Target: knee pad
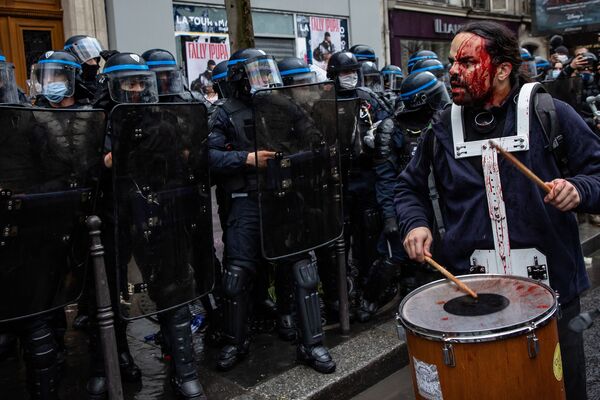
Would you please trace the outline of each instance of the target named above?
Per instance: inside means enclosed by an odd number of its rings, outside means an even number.
[[[317,288],[318,284],[318,271],[316,266],[309,259],[305,259],[294,263],[293,268],[293,272],[295,281],[298,286],[307,289],[312,290]]]
[[[249,287],[251,282],[251,274],[249,270],[245,268],[230,264],[226,268],[223,274],[223,291],[225,296],[231,298],[237,297],[245,292],[249,291]]]
[[[52,329],[47,325],[43,325],[29,332],[24,339],[26,361],[33,369],[44,369],[49,368],[56,363],[57,351],[57,346]]]

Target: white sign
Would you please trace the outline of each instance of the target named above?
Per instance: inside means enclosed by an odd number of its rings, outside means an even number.
[[[230,55],[230,48],[228,35],[200,35],[196,41],[185,42],[186,65],[187,69],[188,84],[191,86],[192,82],[200,77],[207,69],[207,65],[210,59],[216,64],[229,59]],[[215,37],[219,39],[217,43]]]

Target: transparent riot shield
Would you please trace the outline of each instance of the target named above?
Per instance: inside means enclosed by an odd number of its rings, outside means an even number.
[[[275,158],[268,161],[267,167],[258,171],[262,252],[265,258],[272,260],[299,254],[331,243],[342,234],[342,192],[340,168],[340,143],[338,133],[334,84],[328,82],[294,86],[259,91],[253,96],[256,136],[256,151],[267,150],[276,152]]]
[[[92,213],[100,166],[105,126],[105,113],[101,110],[69,110],[16,107],[0,107],[0,214],[0,322],[23,318],[60,308],[77,301],[83,289],[88,249],[88,233],[84,220]]]
[[[208,133],[206,107],[198,103],[166,103],[162,104],[127,104],[115,106],[109,117],[109,128],[112,156],[115,250],[113,254],[121,296],[121,314],[123,318],[132,319],[157,313],[184,305],[209,292],[214,284],[213,245],[207,139]]]
[[[543,85],[549,94],[550,94],[555,98],[564,101],[573,107],[576,111],[580,112],[585,105],[585,99],[582,99],[582,82],[580,77],[576,76],[575,77],[561,78],[549,81],[544,81]]]

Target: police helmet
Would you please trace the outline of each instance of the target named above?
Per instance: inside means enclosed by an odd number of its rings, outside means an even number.
[[[362,62],[369,61],[373,62],[377,64],[378,59],[373,48],[367,45],[358,44],[353,46],[348,50],[356,57],[358,62]]]
[[[228,60],[219,62],[212,71],[212,79],[214,87],[216,92],[220,98],[226,98],[231,96],[231,90],[227,81],[228,67]]]
[[[582,58],[585,60],[587,64],[585,68],[595,68],[598,63],[598,57],[594,54],[590,52],[586,52],[582,54]]]
[[[295,57],[289,57],[282,60],[278,63],[278,68],[282,77],[284,86],[303,84],[314,83],[316,82],[316,75],[302,59]]]
[[[520,50],[520,55],[522,62],[520,68],[520,72],[524,75],[531,78],[535,77],[537,74],[536,63],[534,58],[531,54],[527,49],[522,47]]]
[[[0,49],[0,104],[15,103],[19,103],[19,97],[14,74],[14,65],[8,62]]]
[[[77,74],[81,71],[81,67],[77,59],[72,54],[65,51],[48,51],[41,56],[37,63],[33,65],[31,75],[31,97],[42,95],[48,99],[51,103],[59,103],[66,97],[70,97],[74,95]]]
[[[337,52],[332,55],[328,62],[327,69],[327,78],[334,81],[338,90],[352,90],[359,86],[360,74],[361,67],[354,55],[350,52],[344,51]],[[347,75],[352,79],[347,79],[349,82],[345,82]],[[345,75],[342,77],[339,75]]]
[[[381,70],[381,74],[383,78],[384,86],[385,90],[399,91],[404,77],[403,73],[400,67],[391,64],[386,66]]]
[[[438,55],[434,52],[429,50],[419,50],[411,55],[408,61],[407,67],[409,75],[412,71],[412,69],[415,63],[421,60],[426,59],[439,59]]]
[[[252,93],[260,89],[282,86],[283,84],[276,62],[272,56],[268,55],[262,50],[254,48],[248,48],[239,50],[233,53],[228,62],[228,81],[239,84],[241,82],[247,81],[251,92]]]
[[[384,89],[382,77],[375,63],[371,61],[365,61],[361,63],[361,68],[363,83],[364,86],[367,87],[376,92],[383,92]]]
[[[536,74],[533,78],[543,78],[547,72],[551,68],[551,64],[548,60],[544,58],[539,56],[535,56],[536,70]]]
[[[98,62],[100,58],[100,52],[102,51],[102,47],[100,43],[96,38],[85,35],[76,35],[68,38],[64,45],[64,50],[74,55],[79,63],[82,64],[94,59]]]
[[[443,77],[446,72],[446,70],[443,64],[440,60],[436,59],[422,59],[413,64],[410,74],[414,74],[416,73],[428,71],[432,73],[439,79]]]
[[[110,57],[104,66],[103,73],[107,79],[109,92],[111,99],[117,103],[154,103],[158,102],[158,93],[156,77],[155,73],[151,71],[143,58],[134,53],[117,53]]]
[[[432,110],[438,110],[442,109],[451,102],[445,86],[442,81],[438,80],[435,75],[428,71],[424,71],[416,74],[411,74],[403,81],[400,92],[400,97],[404,105],[404,112],[410,112],[419,110],[428,105]]]
[[[141,55],[149,69],[156,74],[159,96],[168,95],[175,95],[182,94],[184,91],[183,77],[180,69],[174,57],[169,51],[161,49],[152,49],[146,51]]]

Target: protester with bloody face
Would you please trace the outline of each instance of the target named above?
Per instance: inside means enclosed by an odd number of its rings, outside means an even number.
[[[500,259],[509,259],[508,270],[515,272],[531,259],[535,250],[546,266],[550,285],[559,293],[562,315],[558,324],[567,399],[586,399],[586,378],[582,336],[568,330],[568,323],[580,310],[579,295],[590,286],[583,259],[575,214],[571,211],[597,213],[600,209],[600,141],[572,108],[565,103],[545,97],[558,114],[559,130],[563,140],[568,178],[561,177],[562,164],[547,144],[543,121],[536,118],[536,113],[523,111],[516,103],[525,96],[548,96],[534,90],[536,84],[524,84],[517,72],[521,63],[518,44],[514,34],[503,26],[492,22],[483,21],[466,25],[458,32],[451,45],[450,55],[453,104],[435,117],[432,130],[425,135],[413,158],[399,178],[396,190],[395,203],[400,233],[404,238],[404,246],[410,258],[422,262],[425,256],[431,256],[433,223],[438,219],[428,201],[428,175],[433,171],[445,233],[435,247],[435,259],[458,274],[469,273],[473,259],[486,253],[491,255],[485,271],[496,270]],[[482,162],[497,151],[488,145],[488,139],[524,135],[516,131],[517,121],[524,122],[529,119],[529,149],[514,149],[513,154],[552,188],[547,195],[499,155],[498,164]],[[484,177],[500,177],[505,212],[503,218],[492,223],[487,201],[489,186],[484,184]],[[493,227],[503,223],[509,237],[493,235]]]

